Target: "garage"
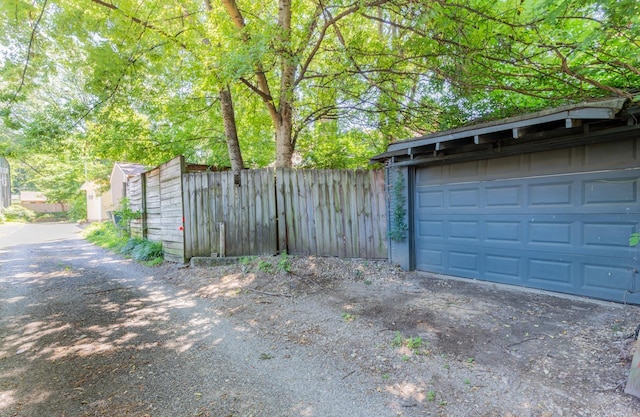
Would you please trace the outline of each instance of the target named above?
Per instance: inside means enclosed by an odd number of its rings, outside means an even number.
[[[636,119],[637,108],[628,101],[617,99],[561,108],[491,123],[464,128],[392,144],[386,153],[374,158],[387,164],[389,188],[401,177],[406,185],[406,237],[390,244],[390,260],[408,269],[528,287],[618,302],[640,304],[639,249],[628,245],[630,235],[640,230],[640,136]],[[397,205],[391,197],[388,208],[390,220]]]

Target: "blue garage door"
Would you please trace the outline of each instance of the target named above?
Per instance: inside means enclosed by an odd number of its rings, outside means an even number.
[[[549,290],[615,301],[640,302],[640,296],[630,292],[640,290],[638,267],[639,248],[629,248],[628,239],[637,228],[640,220],[640,169],[633,169],[511,179],[420,185],[420,178],[429,178],[429,168],[422,168],[416,177],[415,222],[416,268],[420,270]]]

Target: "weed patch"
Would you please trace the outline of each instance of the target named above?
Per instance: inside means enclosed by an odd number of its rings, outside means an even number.
[[[163,252],[161,243],[139,238],[128,238],[121,233],[110,221],[103,223],[95,223],[91,225],[85,230],[84,235],[89,242],[131,258],[147,266],[155,266],[161,264],[163,260]]]
[[[8,207],[0,210],[5,220],[11,222],[30,222],[34,220],[36,216],[34,212],[26,208],[19,205],[12,205]]]

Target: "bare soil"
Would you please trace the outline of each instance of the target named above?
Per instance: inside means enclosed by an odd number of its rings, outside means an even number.
[[[241,259],[238,264],[197,268],[162,267],[159,272],[169,282],[212,302],[216,311],[240,328],[247,328],[271,347],[265,352],[255,352],[261,359],[285,367],[291,357],[322,357],[341,373],[344,383],[359,384],[361,391],[391,397],[388,406],[398,416],[640,416],[640,400],[623,393],[635,345],[632,335],[640,320],[640,310],[637,306],[600,302],[486,283],[405,271],[383,262],[311,257],[261,257]]]

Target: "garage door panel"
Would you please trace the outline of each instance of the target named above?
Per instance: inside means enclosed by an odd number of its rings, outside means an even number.
[[[510,186],[496,187],[486,186],[486,203],[487,207],[497,208],[501,207],[514,208],[518,208],[522,206],[521,204],[522,198],[521,199],[522,187],[520,186]]]
[[[415,232],[416,268],[421,270],[576,294],[611,300],[640,303],[640,294],[624,293],[640,287],[635,269],[639,266],[637,249],[628,247],[628,237],[640,226],[640,169],[633,169],[500,180],[482,179],[474,183],[442,184],[416,184]],[[429,168],[425,168],[416,178],[428,179]]]
[[[547,245],[555,247],[553,248],[564,247],[568,249],[575,245],[575,239],[573,231],[574,227],[574,221],[556,221],[552,222],[542,221],[531,222],[528,229],[529,231],[529,242],[533,245]]]
[[[467,221],[456,220],[448,222],[449,234],[448,235],[450,239],[460,239],[468,241],[473,241],[477,242],[481,239],[480,226],[479,222],[475,221]]]
[[[522,241],[523,226],[521,221],[488,220],[486,220],[485,223],[486,236],[485,241],[489,243],[504,243],[509,244],[518,243]]]
[[[486,258],[484,275],[491,280],[505,283],[516,284],[520,284],[524,275],[521,258],[518,256],[512,256],[492,254],[488,254]]]
[[[573,205],[572,199],[573,191],[572,183],[568,182],[551,183],[545,182],[546,183],[535,185],[530,185],[528,189],[529,195],[529,205],[534,208],[540,206],[547,208],[553,207],[555,209],[574,206]]]
[[[417,236],[419,239],[426,238],[434,238],[439,241],[444,238],[444,230],[445,222],[442,220],[422,220],[417,222]]]
[[[584,247],[595,251],[599,251],[603,250],[607,251],[611,250],[623,252],[627,251],[628,247],[628,239],[621,239],[621,236],[628,238],[635,230],[635,224],[630,222],[618,223],[607,221],[597,223],[593,222],[585,222],[582,224],[583,228],[583,243]]]
[[[602,262],[598,263],[597,260],[591,260],[583,263],[582,266],[583,286],[585,290],[593,292],[603,291],[604,292],[613,292],[618,295],[628,289],[634,291],[638,289],[634,282],[634,274],[628,267],[611,265],[609,262]]]
[[[480,194],[479,190],[474,188],[469,188],[465,189],[461,189],[451,190],[449,193],[449,197],[448,208],[463,208],[467,209],[472,208],[480,208],[480,203],[479,198]]]
[[[614,180],[591,180],[583,182],[584,205],[597,205],[604,204],[608,205],[615,204],[623,204],[621,205],[633,204],[638,201],[637,188],[637,177],[624,177]]]
[[[445,256],[444,249],[430,246],[430,249],[417,249],[417,258],[418,262],[417,267],[420,270],[442,273],[446,272],[444,261]]]
[[[463,273],[468,274],[473,277],[477,277],[480,262],[479,258],[483,255],[473,251],[450,250],[448,258],[449,260],[449,270],[455,273]]]
[[[536,286],[543,288],[556,289],[564,288],[568,289],[571,288],[572,268],[573,264],[570,260],[531,258],[528,260],[529,282],[537,284]]]
[[[417,204],[418,208],[434,208],[432,209],[440,208],[444,208],[444,191],[440,190],[435,190],[431,187],[430,189],[424,190],[418,193]]]

